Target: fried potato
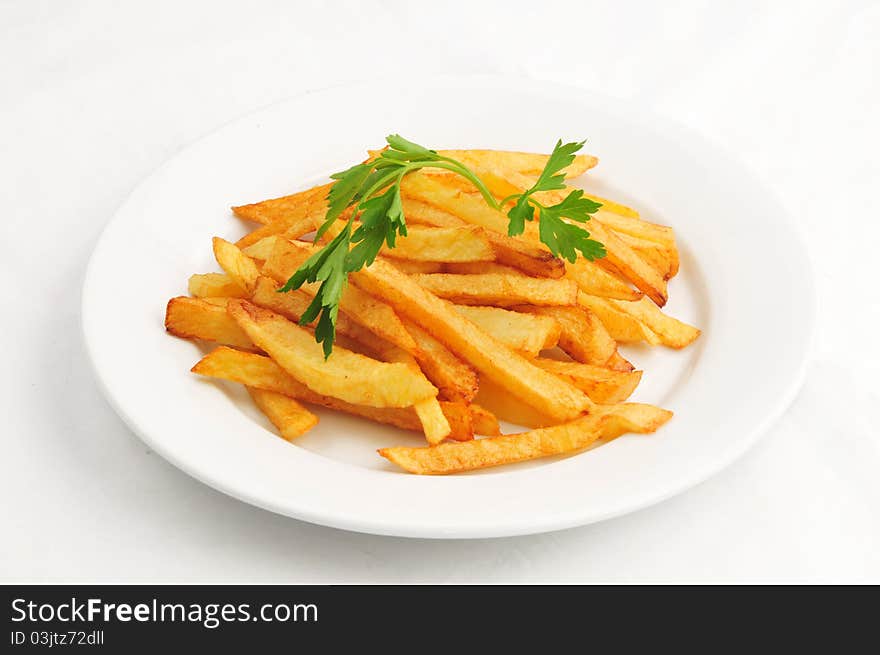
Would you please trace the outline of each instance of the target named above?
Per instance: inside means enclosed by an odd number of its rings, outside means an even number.
[[[531,428],[540,428],[559,424],[558,420],[541,411],[541,409],[512,395],[502,386],[485,377],[481,377],[479,381],[479,389],[475,400],[480,406],[484,407],[501,420],[520,426]]]
[[[600,213],[612,213],[619,216],[634,219],[639,219],[640,215],[638,211],[630,207],[603,197],[585,193],[584,196],[602,205]],[[610,227],[614,227],[612,224]]]
[[[431,398],[415,403],[413,407],[417,415],[422,426],[423,432],[429,444],[435,445],[443,441],[451,432],[451,426],[443,412],[441,407],[436,398]]]
[[[241,288],[251,293],[260,274],[260,270],[252,259],[246,255],[235,245],[219,237],[213,237],[213,249],[215,258],[220,266],[233,281]]]
[[[471,275],[443,274],[413,275],[411,279],[437,296],[451,300],[457,304],[488,305],[507,307],[523,304],[530,304],[540,306],[570,306],[577,303],[577,286],[573,281],[561,279],[535,278],[524,276],[487,273]]]
[[[601,267],[597,262],[587,260],[579,257],[574,263],[565,262],[566,271],[565,276],[575,282],[582,291],[596,296],[626,300],[636,300],[642,297],[642,293],[630,287],[627,282]]]
[[[205,274],[195,274],[190,277],[188,283],[188,290],[190,294],[195,297],[202,298],[221,297],[225,298],[232,297],[245,297],[247,293],[245,289],[241,288],[234,280],[224,273],[207,273]]]
[[[476,275],[489,273],[527,277],[524,272],[515,268],[494,262],[464,262],[460,263],[450,263],[444,264],[441,271],[431,271],[435,273],[443,273],[463,275]]]
[[[291,441],[304,434],[317,425],[319,418],[292,398],[272,391],[268,391],[251,387],[245,387],[258,407],[278,430],[285,440]]]
[[[512,349],[534,358],[541,350],[552,348],[557,344],[561,331],[559,323],[550,317],[533,314],[526,314],[493,307],[457,305],[455,309],[482,329]]]
[[[179,337],[204,340],[251,350],[255,349],[254,343],[227,313],[225,304],[216,304],[202,299],[185,297],[176,297],[169,301],[166,308],[165,327],[168,332]]]
[[[232,207],[233,212],[236,216],[243,219],[266,224],[282,221],[292,222],[305,215],[314,204],[316,200],[323,200],[329,191],[331,184],[322,185],[314,187],[291,195],[250,204]]]
[[[628,343],[644,341],[651,345],[658,345],[660,341],[659,337],[645,324],[632,315],[620,309],[610,300],[582,293],[578,294],[578,304],[588,309],[597,316],[613,339],[621,343]]]
[[[247,246],[241,248],[244,254],[253,259],[264,263],[270,256],[275,244],[278,235],[270,235],[259,240]]]
[[[563,261],[553,256],[546,247],[508,236],[505,231],[500,232],[493,229],[486,229],[485,235],[492,245],[497,263],[511,267],[530,275],[541,277],[558,278],[564,274],[565,267]],[[410,223],[447,227],[469,225],[466,221],[437,207],[416,199],[404,197],[403,202],[405,216]],[[501,223],[496,224],[501,230]]]
[[[435,396],[438,391],[424,377],[414,372],[405,364],[380,362],[337,346],[325,362],[321,346],[311,333],[275,313],[243,300],[229,300],[227,311],[254,342],[291,375],[317,393],[336,397],[351,403],[381,407],[406,407]]]
[[[290,239],[297,239],[316,230],[316,224],[325,215],[326,207],[320,207],[312,210],[300,217],[292,218],[288,220],[278,220],[262,226],[239,239],[236,243],[238,247],[243,249],[272,236],[283,236]]]
[[[638,213],[625,207],[630,212],[634,212],[635,216],[614,209],[622,207],[602,198],[603,207],[595,214],[595,218],[611,229],[620,234],[625,234],[644,239],[650,240],[671,248],[675,246],[675,236],[673,228],[643,220],[638,217]]]
[[[495,254],[485,233],[481,228],[474,226],[448,227],[427,227],[415,225],[408,227],[406,236],[398,237],[394,248],[383,247],[382,253],[391,258],[421,261],[444,262],[494,262]]]
[[[483,331],[455,311],[451,305],[427,291],[414,281],[380,258],[372,265],[350,276],[351,282],[383,299],[424,329],[485,376],[508,388],[511,394],[542,408],[557,420],[568,420],[593,405],[588,397],[571,385],[532,364],[526,359]]]
[[[392,260],[393,265],[402,272],[408,274],[418,274],[439,273],[445,271],[445,263],[437,261],[424,261],[401,259]],[[474,263],[466,263],[466,265],[474,266],[491,265],[491,262],[482,262],[478,264]]]
[[[458,444],[443,444],[430,448],[416,448],[400,447],[379,449],[378,453],[412,474],[445,474],[540,458],[583,450],[600,439],[610,439],[626,432],[652,433],[671,417],[671,412],[650,405],[620,404],[567,423],[517,434],[478,439]]]
[[[585,307],[547,307],[521,306],[516,309],[553,318],[561,325],[561,332],[558,342],[559,347],[577,361],[600,366],[605,365],[617,351],[617,344],[597,317]]]
[[[502,177],[511,172],[516,172],[521,174],[538,176],[543,170],[547,163],[549,156],[542,154],[508,151],[470,149],[472,150],[441,150],[439,154],[455,159],[476,172],[479,177],[482,172],[489,172]],[[578,177],[589,169],[597,165],[599,159],[590,155],[576,155],[574,162],[563,170],[566,178]]]
[[[423,372],[439,390],[439,395],[446,400],[469,403],[477,393],[478,382],[476,372],[448,349],[447,347],[410,320],[404,318],[404,325],[419,347],[415,356]]]
[[[422,432],[422,425],[413,408],[380,408],[349,403],[337,398],[316,393],[285,372],[281,367],[268,357],[220,346],[204,357],[192,368],[192,372],[205,376],[237,382],[250,387],[272,391],[312,404],[329,408],[408,430]],[[463,403],[440,402],[452,430],[450,439],[465,440],[473,438],[473,432],[470,428],[472,422],[470,408]],[[480,426],[485,427],[485,420],[480,412]]]
[[[565,379],[586,393],[594,402],[602,404],[611,404],[623,402],[631,395],[640,382],[642,375],[642,371],[616,371],[588,364],[570,361],[563,361],[539,357],[534,360],[535,364]]]
[[[339,306],[341,312],[346,314],[354,321],[386,340],[400,347],[415,356],[419,355],[417,345],[393,309],[387,304],[351,285],[347,285],[342,295]],[[291,241],[279,238],[275,243],[272,253],[263,266],[263,273],[282,283],[286,282],[313,251],[314,246],[308,243]],[[300,288],[311,296],[315,295],[320,285],[316,283],[307,283]]]
[[[679,264],[677,251],[650,240],[615,231],[616,236],[623,242],[629,246],[656,270],[668,281],[677,273]]]
[[[501,434],[500,427],[497,417],[490,411],[475,403],[471,403],[468,407],[471,418],[474,433],[486,436],[497,436]]]
[[[634,317],[643,323],[656,335],[660,342],[667,346],[678,349],[685,347],[694,341],[700,336],[701,332],[698,328],[691,326],[665,314],[655,305],[643,299],[635,302],[609,301],[613,306]]]

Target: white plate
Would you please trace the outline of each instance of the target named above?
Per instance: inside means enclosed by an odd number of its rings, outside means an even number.
[[[398,88],[367,84],[330,89],[285,101],[233,122],[178,154],[138,187],[107,227],[93,254],[83,292],[83,327],[88,350],[106,395],[125,422],[157,452],[194,477],[241,500],[306,521],[369,533],[421,537],[485,537],[535,533],[585,524],[641,508],[676,494],[713,474],[742,454],[789,404],[802,378],[815,313],[811,271],[801,240],[772,194],[725,154],[687,130],[626,103],[551,84],[484,77],[434,79]],[[294,192],[354,163],[392,131],[432,147],[480,147],[547,151],[557,139],[588,139],[587,151],[599,156],[601,164],[584,178],[586,188],[636,206],[647,219],[674,226],[682,253],[681,274],[670,283],[669,313],[702,327],[703,336],[687,350],[632,348],[624,352],[646,374],[633,399],[674,409],[676,416],[654,436],[627,436],[589,452],[457,476],[425,477],[401,473],[374,452],[378,446],[421,443],[415,435],[325,411],[318,428],[292,446],[273,435],[238,387],[204,380],[188,372],[204,351],[199,346],[163,333],[165,301],[185,293],[188,275],[217,269],[211,254],[210,236],[239,237],[248,228],[232,216],[228,206]]]

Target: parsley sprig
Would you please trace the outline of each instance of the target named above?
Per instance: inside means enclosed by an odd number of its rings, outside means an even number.
[[[532,221],[539,212],[539,237],[553,254],[574,262],[578,252],[590,261],[606,254],[602,244],[589,238],[589,233],[574,223],[585,223],[602,205],[584,197],[582,190],[573,190],[559,203],[547,207],[534,198],[535,193],[565,189],[563,170],[573,162],[585,142],[557,143],[537,181],[530,189],[498,201],[473,171],[457,161],[396,135],[386,137],[388,146],[379,156],[331,176],[335,181],[327,195],[328,209],[324,221],[315,234],[317,242],[348,208],[352,209],[343,229],[326,245],[302,264],[279,291],[284,292],[297,289],[307,282],[321,282],[320,287],[299,322],[304,325],[318,319],[315,331],[316,341],[322,344],[325,358],[332,352],[340,300],[349,274],[372,264],[382,247],[394,248],[397,236],[407,234],[401,195],[401,181],[410,172],[427,167],[446,169],[468,179],[491,207],[500,210],[510,202],[515,202],[507,213],[509,220],[508,235],[515,236],[524,233],[525,221]],[[360,222],[355,229],[355,218]]]

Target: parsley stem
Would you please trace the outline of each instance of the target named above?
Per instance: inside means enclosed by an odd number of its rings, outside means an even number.
[[[452,171],[461,175],[473,183],[487,203],[494,209],[500,210],[501,207],[487,187],[484,184],[473,172],[462,164],[452,159],[441,156],[438,160],[421,162],[414,162],[409,165],[413,168],[434,167],[446,169]]]

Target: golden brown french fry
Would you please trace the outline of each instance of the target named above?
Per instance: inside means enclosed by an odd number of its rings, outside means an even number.
[[[413,275],[411,279],[437,296],[451,300],[457,304],[486,305],[505,307],[527,304],[539,306],[570,306],[577,303],[577,286],[573,281],[562,279],[534,278],[518,275],[508,275],[493,273],[471,275],[443,274]]]
[[[240,218],[266,224],[281,221],[292,222],[305,215],[316,201],[324,199],[329,191],[331,184],[326,184],[301,191],[291,195],[250,204],[233,207],[233,212]]]
[[[601,267],[596,261],[590,261],[581,257],[573,263],[566,262],[565,265],[567,278],[575,282],[582,291],[596,296],[626,300],[636,300],[642,297],[642,293],[630,287],[627,282]]]
[[[185,338],[206,340],[237,347],[253,350],[255,346],[249,337],[227,314],[225,305],[215,304],[202,299],[185,297],[176,297],[169,301],[166,308],[165,327],[169,333]]]
[[[208,273],[206,274],[195,274],[190,277],[188,283],[188,288],[190,295],[200,298],[223,297],[223,298],[234,297],[245,297],[247,292],[237,284],[234,280],[224,273]]]
[[[645,324],[632,315],[617,307],[614,301],[582,293],[578,294],[578,304],[589,310],[597,316],[613,339],[621,343],[628,343],[644,341],[651,345],[658,345],[660,341],[659,337]]]
[[[227,311],[255,343],[292,376],[319,394],[334,396],[351,403],[381,407],[406,407],[437,395],[437,390],[422,376],[414,372],[405,364],[380,362],[348,350],[337,345],[326,362],[321,346],[310,332],[281,316],[247,301],[235,299],[227,303]]]
[[[605,199],[603,207],[595,214],[595,218],[611,229],[620,234],[626,234],[655,242],[671,248],[675,246],[675,235],[672,227],[649,222],[628,214],[614,211],[613,206],[609,206]]]
[[[497,436],[501,434],[500,427],[497,417],[490,411],[477,404],[473,403],[467,406],[471,417],[474,433],[486,436]]]
[[[665,314],[653,304],[643,299],[635,302],[609,301],[615,307],[641,321],[658,337],[660,342],[670,347],[679,349],[688,345],[698,338],[701,332],[698,328],[691,326]]]
[[[600,412],[563,424],[513,435],[484,438],[458,444],[443,444],[430,448],[416,448],[400,447],[379,449],[380,454],[407,471],[419,474],[446,474],[580,451],[601,439],[610,439],[626,432],[652,433],[671,417],[671,412],[650,405],[622,404],[605,408]]]
[[[656,270],[667,280],[674,276],[678,269],[678,259],[676,251],[656,242],[639,237],[615,231],[616,236],[623,242],[629,246]]]
[[[345,313],[354,321],[386,340],[396,345],[415,356],[419,355],[417,345],[393,309],[383,302],[351,285],[347,285],[342,295],[339,306],[341,312]],[[275,279],[283,284],[311,254],[315,248],[312,244],[277,238],[272,253],[263,266],[263,273]],[[314,297],[319,287],[317,283],[307,283],[300,288]]]
[[[478,381],[476,372],[453,353],[444,345],[410,320],[404,319],[404,325],[419,347],[415,356],[427,378],[439,389],[439,395],[445,399],[469,404],[477,392]]]
[[[485,408],[499,419],[515,425],[531,428],[539,428],[559,424],[558,420],[548,415],[539,408],[525,402],[509,393],[504,387],[485,377],[481,377],[479,383],[479,389],[475,400],[480,406]]]
[[[268,357],[225,347],[219,347],[204,357],[192,368],[192,372],[205,376],[237,382],[247,386],[276,392],[309,403],[355,415],[408,430],[422,432],[422,426],[413,408],[379,408],[349,403],[337,398],[316,393],[285,372],[282,368]],[[473,438],[473,432],[470,428],[471,422],[462,415],[466,405],[441,401],[441,406],[452,428],[451,439],[464,440]]]
[[[395,267],[402,272],[409,274],[423,274],[444,272],[445,268],[444,263],[436,261],[422,261],[402,259],[392,260]],[[467,263],[467,265],[483,265],[492,264],[492,262],[483,262],[479,264]]]
[[[509,347],[529,357],[536,357],[541,350],[552,348],[557,344],[561,331],[559,323],[550,317],[511,311],[496,307],[456,305],[455,309],[482,329]]]
[[[518,238],[510,237],[504,232],[487,229],[484,234],[489,240],[495,253],[496,262],[514,268],[527,274],[540,277],[559,278],[564,274],[564,264],[562,260],[554,257],[546,248],[538,244],[528,242]],[[420,224],[446,227],[468,225],[466,221],[437,207],[416,199],[404,197],[403,201],[404,211],[408,222]]]
[[[577,361],[600,366],[604,366],[617,351],[617,344],[597,317],[585,307],[546,307],[524,306],[516,309],[551,317],[561,325],[561,332],[558,342],[559,347]]]
[[[436,398],[430,398],[414,404],[413,407],[417,415],[422,426],[423,432],[429,444],[434,445],[443,441],[451,432],[451,426],[443,412],[441,406]]]
[[[243,253],[249,257],[260,262],[265,262],[269,257],[274,247],[275,241],[278,237],[277,235],[270,235],[255,242],[250,245],[241,248]]]
[[[567,380],[587,394],[594,402],[602,404],[611,404],[623,402],[631,395],[641,380],[642,371],[616,371],[605,368],[573,361],[562,361],[540,357],[534,360],[537,365]]]
[[[314,231],[316,222],[324,215],[325,210],[322,206],[299,217],[294,217],[287,220],[283,219],[266,224],[244,236],[235,243],[238,247],[244,249],[272,236],[284,236],[290,239],[295,239]]]
[[[548,162],[549,155],[523,152],[472,149],[474,150],[448,150],[438,151],[442,155],[455,159],[476,172],[478,176],[485,172],[489,172],[502,177],[512,172],[528,175],[539,176]],[[596,157],[584,154],[575,156],[574,162],[563,170],[566,178],[578,177],[589,169],[597,165],[598,161]]]
[[[420,326],[483,374],[509,389],[512,394],[543,409],[557,420],[567,420],[589,408],[593,404],[585,394],[551,374],[537,367],[459,314],[446,302],[427,291],[379,257],[372,265],[350,276],[351,282],[383,299]]]
[[[610,213],[626,218],[639,219],[640,215],[638,211],[632,208],[612,200],[591,194],[584,193],[584,196],[602,205],[600,212],[601,214]]]
[[[495,253],[485,233],[481,228],[474,226],[448,227],[428,227],[416,225],[408,227],[406,236],[398,237],[394,248],[383,247],[382,252],[389,258],[433,262],[490,262],[495,260]]]
[[[445,273],[449,274],[470,275],[484,274],[489,273],[527,277],[525,273],[518,269],[495,262],[481,262],[477,263],[464,262],[460,263],[448,263],[443,265],[442,270],[438,271],[430,271],[430,273]],[[428,271],[409,272],[410,274],[423,273],[429,273]]]
[[[259,269],[251,258],[246,255],[235,245],[219,237],[214,237],[212,241],[215,258],[220,266],[225,272],[240,288],[245,289],[248,293],[252,292],[260,273]]]
[[[317,425],[319,418],[292,398],[272,391],[268,391],[251,387],[245,387],[258,407],[278,430],[285,440],[291,441],[304,434]]]

